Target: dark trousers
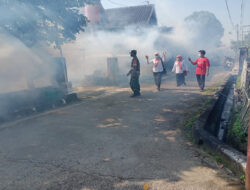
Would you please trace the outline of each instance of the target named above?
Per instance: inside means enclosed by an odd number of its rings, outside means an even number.
[[[183,73],[178,73],[177,75],[176,73],[176,78],[177,86],[181,86],[181,85],[185,84],[185,77]]]
[[[139,75],[137,74],[133,74],[131,77],[130,82],[130,86],[132,90],[135,95],[139,95],[140,93],[140,88],[139,79]]]
[[[162,80],[162,73],[160,72],[155,72],[153,73],[154,75],[155,85],[156,85],[158,89],[160,89]]]
[[[205,86],[205,80],[206,76],[204,75],[196,75],[198,84],[201,90],[204,90]]]

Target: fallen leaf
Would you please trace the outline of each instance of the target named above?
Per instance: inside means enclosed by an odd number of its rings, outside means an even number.
[[[144,186],[144,190],[149,190],[149,184],[145,184]]]

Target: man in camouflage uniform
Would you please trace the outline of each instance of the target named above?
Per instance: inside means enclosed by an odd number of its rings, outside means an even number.
[[[128,74],[127,75],[127,76],[131,75],[130,84],[131,90],[132,88],[133,94],[130,96],[133,97],[139,96],[141,95],[140,92],[140,86],[139,82],[140,72],[140,64],[139,60],[137,56],[137,52],[136,50],[132,50],[130,53],[130,55],[132,58],[131,64],[131,68]]]

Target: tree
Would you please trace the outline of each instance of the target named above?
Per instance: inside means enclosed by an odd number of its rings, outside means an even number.
[[[191,15],[186,18],[185,17],[185,22],[189,30],[193,37],[193,41],[195,41],[204,47],[208,48],[209,47],[218,47],[221,43],[221,38],[223,37],[224,33],[224,29],[221,23],[216,17],[214,14],[207,11],[201,11],[199,12],[195,12]]]
[[[46,42],[50,45],[54,45],[56,48],[60,48],[63,43],[75,40],[76,34],[83,30],[87,23],[85,16],[78,11],[87,3],[95,3],[95,0],[0,0],[0,28],[6,32],[14,36],[23,42],[26,46],[30,47],[40,41]]]

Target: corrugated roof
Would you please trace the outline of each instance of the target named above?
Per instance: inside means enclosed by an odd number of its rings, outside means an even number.
[[[108,23],[107,23],[109,27],[123,27],[131,25],[145,25],[149,24],[150,19],[155,12],[155,10],[154,5],[144,5],[140,6],[126,7],[120,8],[106,9],[105,11],[105,15],[107,19]]]

